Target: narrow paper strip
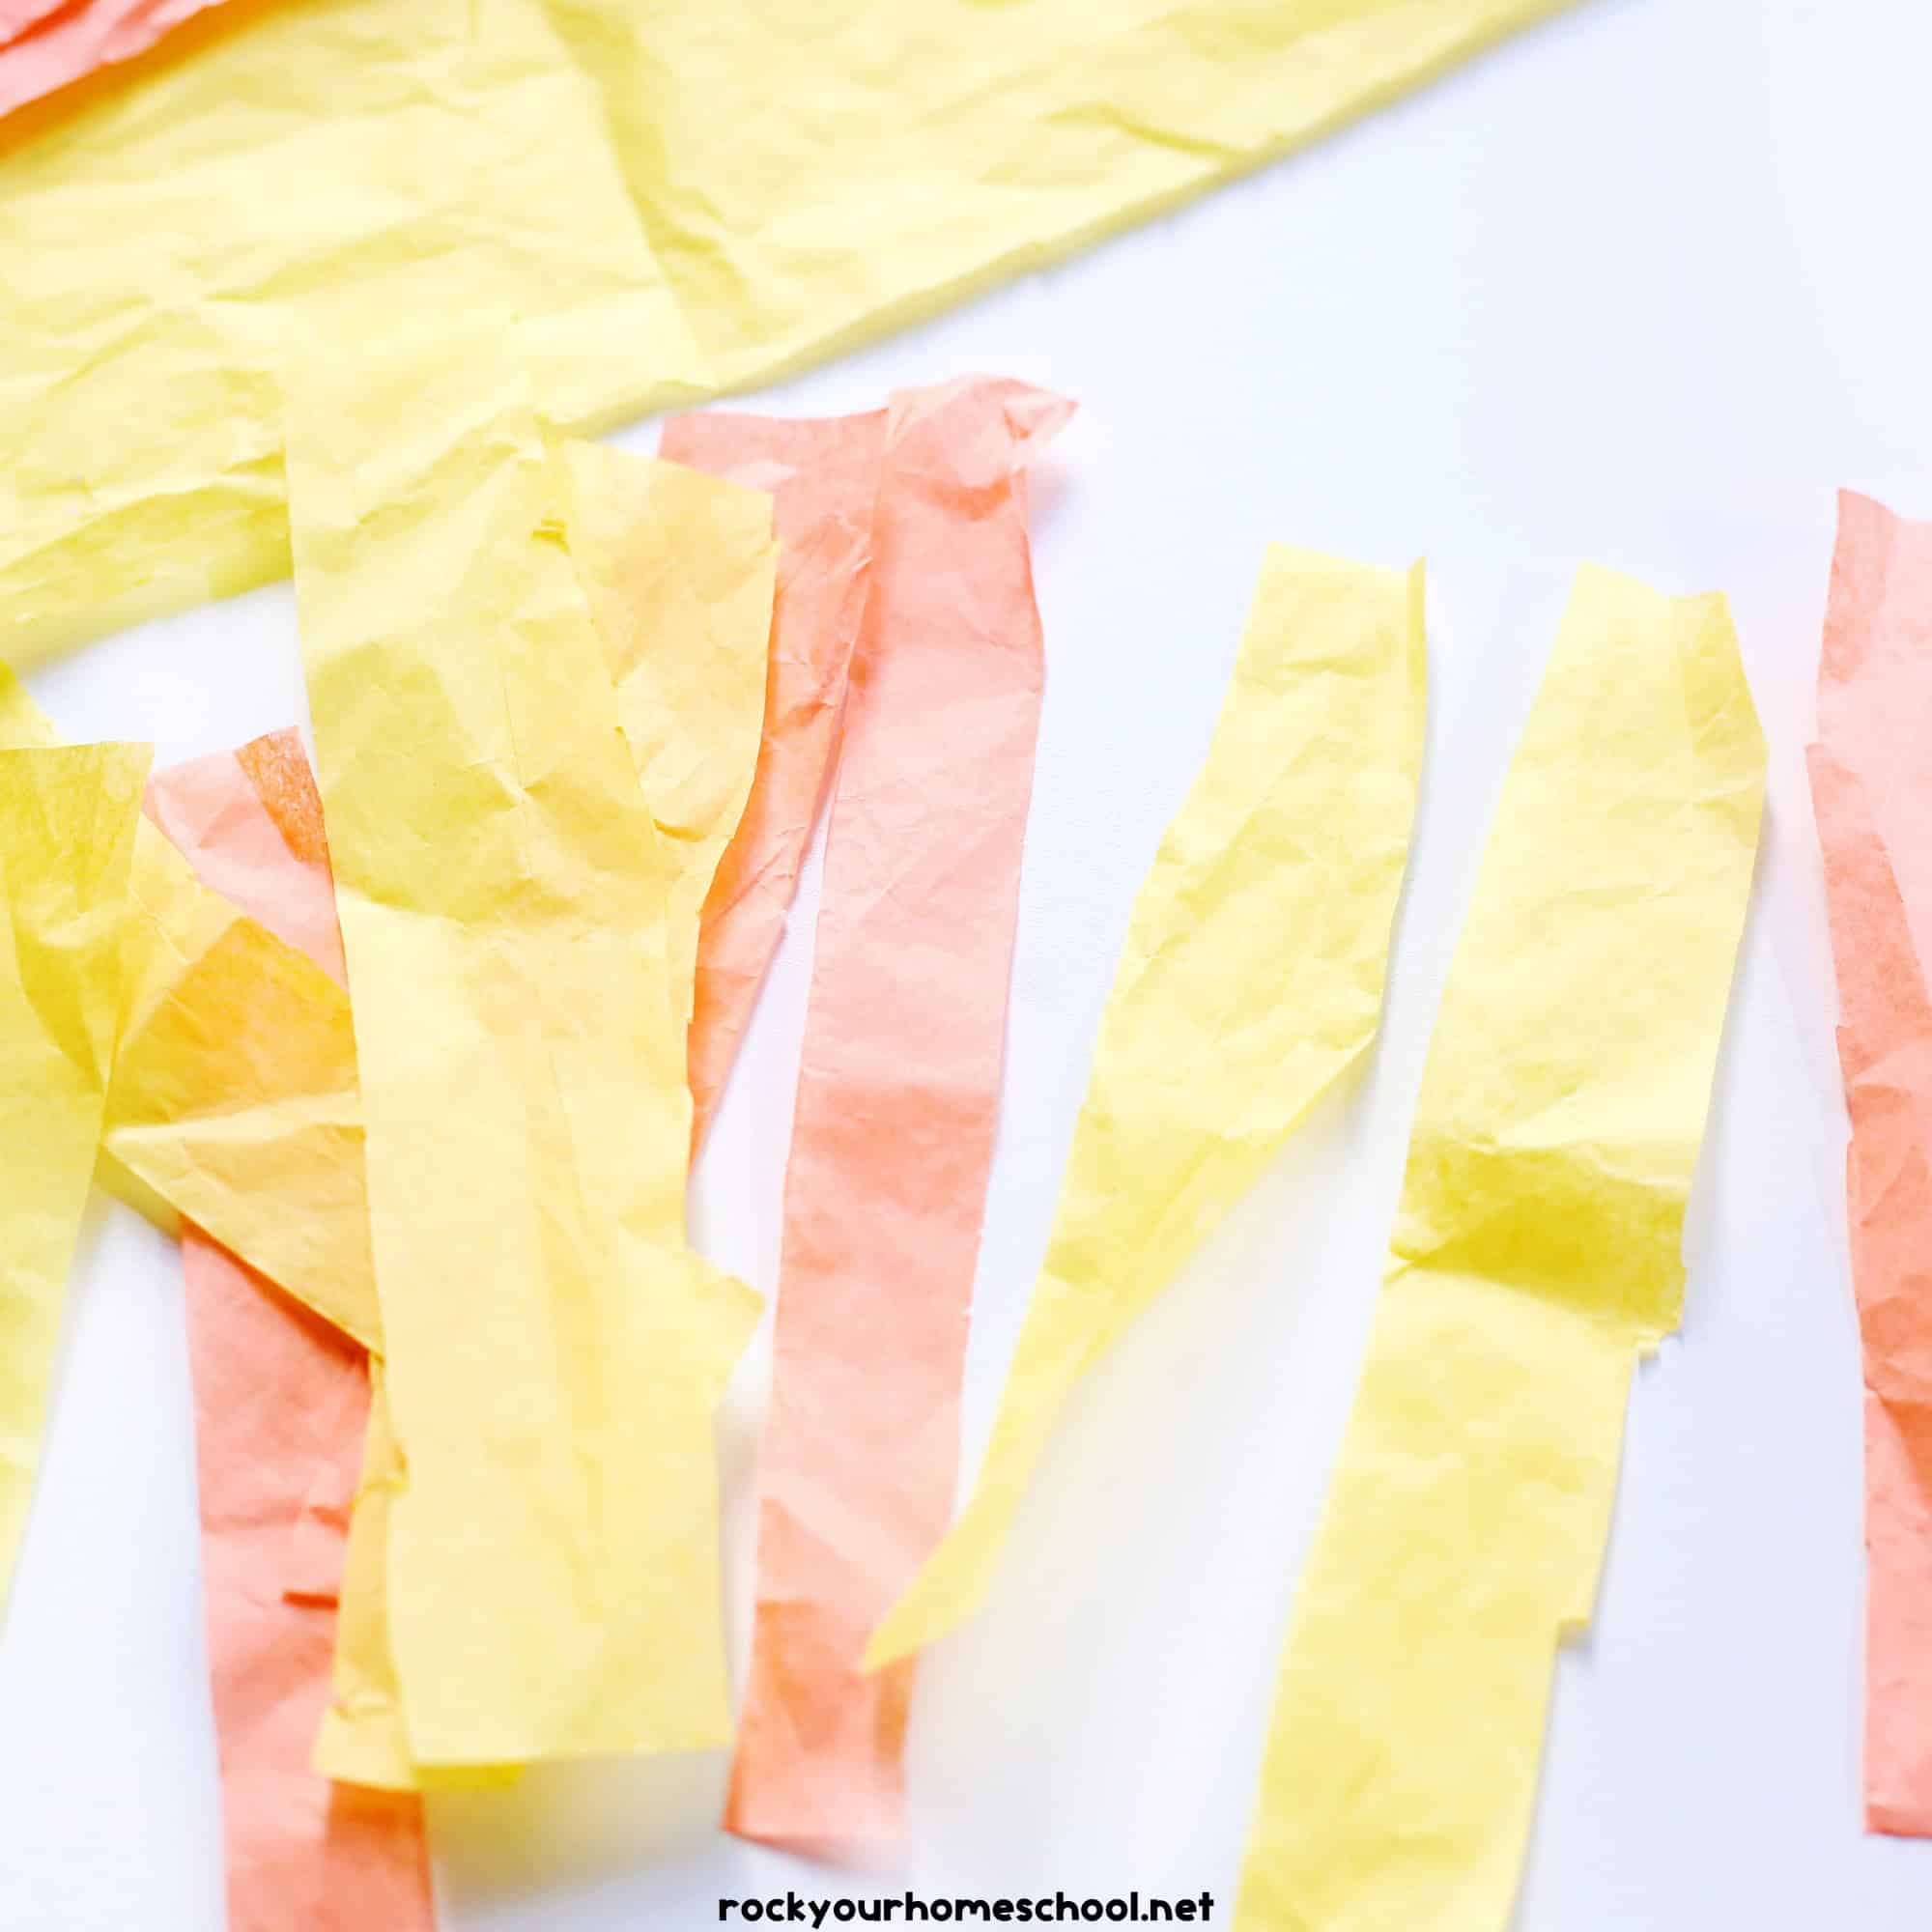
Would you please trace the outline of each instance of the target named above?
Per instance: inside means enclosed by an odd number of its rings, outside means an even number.
[[[3,1607],[33,1493],[49,1400],[66,1285],[99,1143],[120,1007],[132,836],[150,754],[146,747],[107,744],[0,751],[0,1611]]]
[[[705,904],[689,1051],[696,1140],[701,1142],[785,923],[835,753],[851,661],[868,592],[872,523],[888,412],[880,411],[841,418],[784,419],[718,412],[675,418],[665,426],[660,450],[665,458],[772,493],[781,554],[762,737],[749,799]]]
[[[388,1531],[388,1613],[412,1754],[418,1765],[490,1765],[566,1755],[707,1747],[729,1735],[718,1598],[712,1409],[755,1313],[751,1297],[682,1247],[683,1145],[669,1173],[650,1158],[667,1078],[684,1087],[683,1037],[668,1068],[661,1041],[670,1006],[662,866],[600,642],[550,502],[549,467],[526,383],[502,365],[503,331],[476,325],[397,336],[346,371],[305,363],[289,389],[298,603],[355,1025],[366,1125],[370,1213],[398,1471]]]
[[[1840,1006],[1837,1038],[1851,1125],[1847,1179],[1852,1265],[1863,1349],[1867,1576],[1864,1744],[1865,1820],[1873,1831],[1932,1836],[1932,524],[1904,522],[1871,499],[1843,493],[1819,680],[1819,739],[1808,759],[1824,861]]]
[[[435,1923],[421,1800],[336,1787],[309,1767],[310,1748],[328,1697],[338,1592],[370,1399],[367,1352],[188,1224],[183,1228],[183,1264],[195,1409],[205,1613],[221,1779],[229,1932],[280,1932],[293,1918],[321,1932],[416,1932]],[[339,978],[343,971],[320,806],[298,736],[287,732],[157,774],[148,789],[148,812],[178,843],[202,879]]]
[[[1533,1804],[1555,1651],[1563,1634],[1589,1622],[1607,1532],[1633,1361],[1676,1326],[1683,1293],[1682,1219],[1706,1114],[1758,833],[1765,753],[1722,598],[1670,599],[1605,572],[1579,575],[1549,668],[1508,776],[1439,1012],[1413,1129],[1405,1188],[1359,1392],[1287,1641],[1235,1920],[1246,1932],[1502,1932],[1510,1921]]]
[[[1421,565],[1406,576],[1273,546],[1265,561],[1208,759],[1167,834],[1135,903],[1122,961],[1102,1020],[1047,1251],[1008,1376],[985,1461],[962,1517],[875,1634],[866,1659],[871,1668],[921,1649],[970,1616],[984,1597],[1027,1485],[1069,1394],[1272,1156],[1320,1095],[1369,1049],[1378,1023],[1393,922],[1406,864],[1423,743],[1426,681]]]
[[[859,1667],[866,1635],[943,1529],[954,1480],[958,1387],[1000,1091],[1011,945],[1042,681],[1041,637],[1031,583],[1023,468],[1029,449],[1065,420],[1067,405],[1016,384],[978,381],[893,399],[874,529],[873,591],[856,658],[833,806],[787,1180],[773,1391],[761,1453],[756,1624],[725,1822],[744,1836],[794,1841],[878,1839],[897,1833],[902,1804],[901,1747],[911,1666],[868,1677]]]

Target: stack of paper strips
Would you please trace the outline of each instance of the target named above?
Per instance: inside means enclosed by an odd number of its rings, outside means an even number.
[[[576,1754],[702,1747],[729,1737],[718,1593],[711,1413],[755,1313],[752,1297],[684,1245],[683,1194],[691,1123],[673,913],[702,905],[647,804],[591,603],[572,567],[554,472],[505,327],[407,327],[352,367],[306,359],[289,387],[298,598],[361,1072],[371,1223],[394,1453],[386,1472],[385,1604],[410,1756],[418,1767],[495,1766]],[[763,692],[754,687],[746,783]],[[769,605],[752,643],[761,665]]]
[[[1810,774],[1824,861],[1840,1004],[1838,1044],[1852,1131],[1846,1170],[1853,1268],[1863,1348],[1867,1577],[1864,1777],[1867,1824],[1876,1831],[1932,1836],[1932,525],[1903,522],[1868,497],[1842,496],[1819,686],[1819,742],[1810,749]]]
[[[183,1259],[195,1417],[208,1647],[220,1759],[230,1932],[274,1932],[294,1919],[320,1932],[425,1932],[436,1922],[421,1800],[330,1784],[309,1762],[329,1691],[338,1592],[371,1399],[367,1352],[188,1224],[184,1226]],[[156,775],[147,808],[210,885],[303,951],[339,980],[344,973],[319,798],[297,734],[286,732]]]
[[[1331,1084],[1365,1053],[1377,1031],[1395,910],[1406,864],[1423,744],[1425,671],[1421,566],[1405,576],[1275,546],[1265,562],[1208,759],[1165,838],[1136,902],[1075,1130],[1049,1246],[1011,1364],[983,1466],[962,1518],[873,1635],[866,1662],[877,1668],[930,1643],[969,1616],[984,1596],[1027,1485],[1072,1388],[1110,1348]]]
[[[726,1821],[754,1838],[820,1842],[889,1838],[900,1829],[907,1669],[869,1679],[860,1668],[866,1635],[941,1530],[954,1482],[957,1400],[1004,1060],[1007,993],[1044,665],[1026,525],[1025,460],[1070,413],[1065,402],[1012,383],[971,381],[894,396],[885,427],[874,520],[870,597],[856,651],[834,797],[787,1178],[773,1392],[760,1459],[757,1612]]]
[[[1321,1524],[1296,1593],[1236,1913],[1244,1932],[1505,1932],[1531,1816],[1556,1647],[1591,1615],[1609,1520],[1633,1363],[1677,1325],[1682,1296],[1681,1222],[1703,1130],[1758,836],[1764,750],[1722,598],[1669,599],[1608,572],[1580,574],[1543,687],[1509,773],[1437,1019],[1366,1366]]]
[[[1564,4],[1564,0],[1185,0],[1156,7],[1092,0],[805,6],[779,0],[293,0],[227,8],[179,38],[197,43],[0,124],[0,333],[6,372],[0,401],[0,653],[10,657],[287,573],[290,548],[279,374],[299,322],[337,341],[365,340],[400,312],[520,315],[540,412],[555,425],[601,423],[774,375],[1208,187],[1369,111]]]

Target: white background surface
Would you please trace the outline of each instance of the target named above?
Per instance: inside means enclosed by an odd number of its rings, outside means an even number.
[[[1837,484],[1932,514],[1932,369],[1924,185],[1932,176],[1932,17],[1902,0],[1597,0],[1322,149],[763,399],[787,413],[874,406],[890,385],[981,368],[1028,376],[1083,402],[1037,491],[1037,571],[1051,668],[1024,876],[1005,1105],[977,1297],[967,1453],[976,1456],[1046,1229],[1091,1040],[1133,893],[1205,748],[1265,540],[1430,566],[1432,715],[1423,808],[1376,1065],[1319,1118],[1085,1391],[1033,1497],[989,1609],[925,1664],[910,1750],[914,1827],[902,1858],[875,1874],[813,1866],[719,1834],[719,1757],[534,1775],[518,1793],[437,1804],[446,1923],[460,1932],[599,1932],[714,1923],[721,1892],[1210,1890],[1228,1911],[1288,1598],[1350,1401],[1432,1016],[1494,797],[1577,560],[1589,556],[1675,591],[1728,590],[1772,748],[1771,812],[1692,1221],[1685,1330],[1638,1378],[1611,1556],[1594,1635],[1561,1660],[1543,1797],[1517,1932],[1873,1932],[1932,1924],[1932,1846],[1864,1837],[1856,1784],[1861,1599],[1858,1363],[1842,1243],[1841,1142],[1821,887],[1803,773]],[[45,1473],[0,1656],[0,1924],[10,1932],[206,1932],[222,1924],[215,1766],[202,1652],[185,1357],[174,1251],[141,1221],[99,1204],[84,1240]],[[31,680],[71,736],[152,736],[166,762],[306,717],[290,595],[281,587],[99,644]],[[814,899],[810,876],[696,1189],[701,1243],[769,1293]],[[724,1439],[734,1638],[744,1639],[762,1344],[736,1385]]]

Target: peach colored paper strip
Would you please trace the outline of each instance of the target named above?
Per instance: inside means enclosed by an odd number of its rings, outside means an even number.
[[[195,1406],[208,1646],[221,1767],[230,1932],[277,1932],[295,1922],[321,1932],[427,1932],[436,1919],[420,1799],[336,1786],[310,1770],[310,1750],[329,1696],[337,1596],[371,1396],[365,1351],[187,1223],[182,1252]],[[291,730],[155,776],[147,810],[195,867],[199,878],[340,979],[343,968],[318,799],[298,736]]]
[[[850,665],[869,587],[872,520],[886,432],[886,411],[837,418],[790,420],[719,412],[675,418],[664,427],[661,457],[773,495],[780,554],[762,736],[751,794],[705,903],[689,1050],[695,1146],[701,1142],[784,926],[836,749]]]
[[[761,1454],[757,1608],[725,1824],[742,1836],[790,1843],[873,1842],[897,1835],[903,1811],[901,1747],[913,1664],[863,1674],[865,1640],[947,1525],[955,1478],[958,1393],[1002,1072],[1010,954],[1043,674],[1040,628],[1032,591],[1023,466],[1030,448],[1061,427],[1071,406],[1018,384],[978,380],[893,398],[874,524],[871,596],[853,666],[831,822],[787,1179],[772,1399]]]
[[[1932,1837],[1932,523],[1906,523],[1870,498],[1842,494],[1820,674],[1819,740],[1808,755],[1824,864],[1840,1005],[1838,1046],[1851,1123],[1847,1182],[1852,1267],[1863,1346],[1867,1577],[1864,1777],[1867,1827],[1878,1832]]]
[[[29,2],[21,7],[0,10],[0,117],[69,86],[99,69],[129,60],[155,46],[174,29],[217,4],[220,0],[79,0],[79,4],[48,5]]]

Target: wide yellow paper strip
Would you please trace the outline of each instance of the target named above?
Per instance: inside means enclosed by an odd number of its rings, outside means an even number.
[[[276,370],[296,312],[351,340],[401,310],[521,315],[544,414],[561,426],[607,420],[768,377],[1073,247],[1308,142],[1424,82],[1568,0],[924,0],[897,7],[832,0],[298,0],[180,36],[196,44],[14,118],[0,158],[0,654],[14,656],[286,573],[289,554]]]
[[[668,1055],[665,875],[599,639],[551,510],[548,462],[525,381],[502,365],[504,331],[458,322],[399,331],[345,370],[306,361],[290,382],[291,465],[298,611],[358,1045],[367,1139],[370,1214],[399,1468],[389,1502],[388,1615],[412,1756],[418,1765],[482,1765],[574,1754],[706,1747],[729,1735],[718,1595],[711,1410],[753,1320],[753,1298],[682,1247],[683,1150],[668,1172],[655,1158],[664,1082],[684,1080],[681,1033]]]
[[[1246,1932],[1501,1932],[1510,1921],[1532,1808],[1556,1646],[1590,1618],[1606,1536],[1632,1368],[1680,1319],[1682,1215],[1702,1135],[1757,839],[1766,761],[1726,606],[1719,596],[1671,599],[1600,570],[1579,575],[1546,680],[1508,776],[1442,1003],[1420,1097],[1389,1265],[1339,1467],[1293,1613],[1236,1917]]]
[[[0,1609],[4,1604],[32,1496],[56,1355],[65,1287],[96,1160],[119,1019],[130,846],[151,752],[146,746],[109,745],[0,751]]]
[[[1420,564],[1406,576],[1275,546],[1266,557],[1208,755],[1142,885],[1100,1030],[1047,1251],[1005,1386],[989,1448],[965,1513],[873,1634],[866,1663],[873,1668],[930,1643],[971,1615],[985,1595],[1025,1488],[1072,1388],[1169,1279],[1183,1258],[1248,1185],[1323,1091],[1364,1053],[1377,1033],[1393,919],[1406,862],[1423,743],[1426,672]]]
[[[668,1000],[661,1010],[663,1052],[677,1054],[689,1022],[699,913],[749,790],[758,750],[776,566],[770,497],[683,468],[638,458],[604,445],[569,442],[553,478],[570,555],[601,635],[628,746],[660,835],[638,858],[652,867],[666,906]],[[352,1524],[331,1698],[317,1748],[316,1769],[338,1779],[393,1790],[423,1782],[410,1754],[388,1626],[386,1555],[391,1509],[404,1483],[382,1375],[378,1373],[363,1474]],[[679,1169],[690,1133],[690,1090],[682,1079],[652,1088],[653,1146],[638,1155]]]

